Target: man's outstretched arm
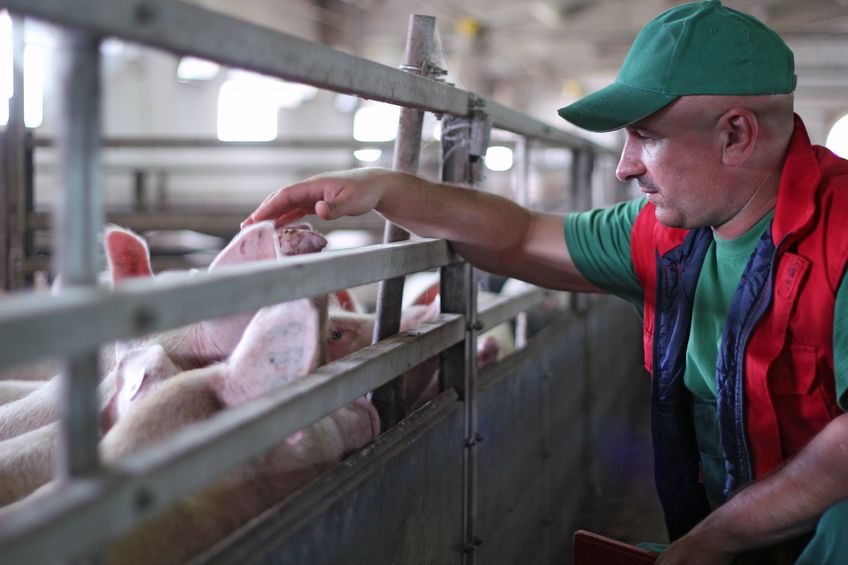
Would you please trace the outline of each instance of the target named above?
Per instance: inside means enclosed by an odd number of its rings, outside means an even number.
[[[754,483],[738,493],[706,518],[688,534],[672,545],[657,561],[663,564],[684,563],[689,564],[708,563],[713,564],[730,563],[733,556],[747,550],[770,545],[792,538],[814,528],[818,519],[830,506],[848,497],[848,414],[842,414],[831,422],[797,455],[772,475]]]
[[[245,225],[258,221],[273,219],[280,225],[296,221],[308,214],[315,214],[326,220],[359,215],[375,210],[384,217],[418,236],[447,239],[466,260],[484,270],[525,280],[545,287],[565,290],[601,292],[578,272],[572,260],[564,240],[562,216],[532,212],[507,199],[481,191],[431,182],[412,175],[381,169],[359,169],[320,175],[281,189],[269,196],[246,221]]]

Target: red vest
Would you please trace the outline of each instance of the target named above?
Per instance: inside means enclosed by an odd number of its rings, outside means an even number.
[[[761,478],[799,450],[832,419],[841,413],[836,401],[832,342],[835,298],[848,258],[848,161],[837,157],[823,147],[811,145],[802,121],[796,116],[795,127],[782,172],[775,212],[770,230],[774,251],[770,259],[748,266],[745,272],[758,267],[769,273],[765,298],[747,300],[735,296],[733,304],[750,311],[767,306],[740,350],[743,399],[741,406],[753,478]],[[632,231],[632,257],[637,275],[644,289],[644,347],[646,368],[654,375],[654,327],[658,303],[666,304],[663,297],[657,295],[658,262],[670,251],[682,245],[689,231],[665,227],[656,221],[653,205],[647,204],[637,218]],[[731,312],[736,319],[745,319],[749,312]]]

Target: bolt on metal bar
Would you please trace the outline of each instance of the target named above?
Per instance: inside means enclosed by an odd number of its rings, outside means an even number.
[[[393,158],[393,169],[413,174],[418,171],[423,119],[423,111],[402,107]],[[372,344],[398,332],[400,324],[404,277],[382,280],[378,287],[376,318],[373,333]],[[412,15],[409,20],[406,48],[403,67],[407,69],[424,69],[431,65],[434,50],[435,18],[431,16]],[[402,379],[398,378],[375,391],[372,400],[385,428],[390,428],[405,416],[405,399]],[[386,220],[383,242],[388,243],[409,240],[409,232]]]
[[[102,226],[102,208],[99,177],[100,99],[100,81],[99,38],[76,31],[64,31],[61,36],[60,84],[62,91],[60,111],[58,156],[64,187],[55,210],[54,223],[55,272],[60,277],[65,288],[91,287],[96,285],[97,274],[100,269],[98,239]],[[74,354],[64,361],[61,379],[60,434],[57,476],[62,479],[91,474],[99,468],[97,442],[99,437],[98,398],[97,392],[99,355],[98,348]]]

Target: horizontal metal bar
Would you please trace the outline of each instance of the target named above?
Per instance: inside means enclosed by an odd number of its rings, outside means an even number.
[[[200,211],[159,210],[148,212],[106,212],[106,222],[141,232],[153,230],[177,230],[186,229],[215,234],[226,234],[231,236],[239,231],[239,223],[254,210],[246,208],[241,213],[230,211],[225,212],[208,210]],[[343,217],[330,221],[322,220],[316,216],[310,216],[307,221],[314,229],[322,233],[340,229],[363,229],[382,233],[384,220],[374,212],[361,216]],[[29,226],[35,230],[47,230],[51,228],[49,214],[39,212],[29,215]]]
[[[318,296],[340,288],[346,288],[456,262],[458,258],[442,239],[362,247],[358,249],[290,257],[281,262],[270,261],[237,266],[214,273],[178,276],[162,280],[129,280],[113,291],[101,289],[71,289],[57,296],[31,295],[3,300],[0,314],[0,367],[48,356],[59,357],[76,353],[108,341],[127,338],[178,327],[204,319],[212,319],[302,297]]]
[[[365,142],[348,138],[332,137],[298,138],[279,138],[274,140],[257,142],[247,141],[222,141],[214,138],[136,137],[114,137],[101,139],[101,148],[108,149],[130,149],[134,148],[155,149],[193,148],[202,149],[288,149],[379,148],[389,150],[393,148],[393,142]],[[32,147],[51,148],[55,146],[55,139],[39,137],[32,139]]]
[[[166,50],[179,55],[189,54],[269,75],[326,89],[425,110],[463,115],[468,112],[468,93],[454,87],[348,54],[328,47],[227,16],[190,4],[167,0],[4,0],[2,4],[11,11],[108,36],[115,36]]]
[[[386,504],[396,504],[395,494],[415,482],[410,473],[424,474],[428,485],[408,492],[403,505],[388,511],[401,519],[396,523],[381,510],[381,524],[392,524],[392,540],[405,536],[406,543],[424,544],[431,541],[440,545],[442,553],[449,553],[459,545],[459,536],[445,517],[461,504],[458,467],[461,451],[445,449],[451,442],[462,443],[461,405],[455,390],[446,390],[392,428],[382,433],[371,445],[348,458],[265,513],[263,518],[241,528],[192,561],[191,565],[226,565],[259,562],[259,554],[268,559],[278,556],[282,559],[295,555],[304,563],[349,563],[351,558],[343,539],[355,541],[359,548],[368,547],[373,549],[359,552],[360,560],[367,555],[368,564],[398,562],[397,544],[386,544],[386,530],[373,524],[374,509]],[[432,519],[440,521],[436,527],[420,528],[422,513],[435,514]],[[336,543],[333,548],[309,543],[332,535]],[[450,563],[449,557],[434,561],[435,547],[428,547],[429,562]],[[409,508],[416,508],[416,520],[405,520]],[[424,500],[428,510],[418,509],[415,498]],[[448,535],[456,537],[456,545],[445,541]],[[345,520],[338,520],[339,514],[344,514]]]
[[[482,327],[480,331],[485,331],[493,328],[501,323],[513,318],[519,313],[527,310],[541,303],[544,298],[550,294],[550,291],[539,288],[533,288],[513,296],[500,297],[484,305],[480,306],[477,318]]]
[[[327,163],[311,165],[298,163],[284,164],[231,165],[227,164],[201,164],[178,165],[171,163],[154,163],[150,162],[143,164],[134,163],[120,164],[107,164],[100,167],[99,172],[103,175],[123,175],[132,174],[138,171],[145,172],[149,174],[165,174],[171,177],[184,176],[198,176],[215,177],[226,175],[244,177],[254,177],[264,175],[289,175],[301,178],[305,178],[325,171],[329,168]],[[59,175],[60,171],[56,165],[50,164],[38,164],[36,168],[36,175]],[[334,161],[337,168],[346,164],[345,155]]]
[[[597,153],[618,156],[619,151],[590,141],[575,134],[554,127],[485,97],[479,97],[481,110],[489,114],[492,118],[494,127],[513,132],[531,138],[571,148],[583,148],[590,149]]]
[[[179,55],[190,54],[262,73],[335,91],[439,113],[467,115],[473,104],[490,114],[496,127],[523,135],[574,148],[590,148],[601,153],[617,153],[615,151],[544,123],[493,101],[431,79],[425,78],[260,26],[216,13],[198,6],[164,0],[4,0],[1,4],[11,11],[52,21],[61,25],[77,27],[102,35],[119,37],[166,50]]]
[[[0,552],[4,564],[26,564],[54,562],[65,556],[93,549],[182,497],[210,482],[249,458],[262,452],[297,430],[463,339],[465,332],[463,316],[444,314],[416,329],[402,333],[320,368],[307,377],[234,409],[226,411],[174,434],[169,440],[153,446],[114,465],[119,478],[112,475],[71,483],[69,492],[59,491],[17,506],[13,511],[0,512]],[[143,498],[145,504],[135,504]]]

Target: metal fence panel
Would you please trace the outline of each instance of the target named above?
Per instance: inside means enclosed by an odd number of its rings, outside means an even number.
[[[417,564],[458,564],[461,558],[463,428],[462,407],[455,394],[449,390],[379,438],[373,446],[341,463],[328,474],[228,539],[195,562],[208,564],[326,565]]]
[[[483,440],[478,444],[480,505],[478,530],[481,544],[477,550],[480,563],[506,564],[543,561],[546,524],[551,524],[550,507],[559,503],[553,492],[558,484],[571,481],[569,477],[547,472],[552,463],[550,442],[555,430],[549,430],[549,414],[555,411],[569,414],[572,419],[579,420],[579,407],[572,397],[554,406],[548,392],[553,367],[564,367],[569,360],[566,356],[572,352],[562,346],[569,333],[573,333],[574,321],[564,315],[532,340],[527,347],[511,356],[482,376],[479,395],[480,431]],[[570,425],[565,442],[574,446],[580,445],[579,428]]]
[[[422,242],[403,242],[389,245],[291,257],[283,262],[265,262],[240,265],[201,276],[182,276],[162,281],[130,280],[111,293],[101,289],[71,289],[56,297],[28,296],[6,300],[0,313],[0,367],[39,358],[48,353],[55,356],[68,355],[103,343],[178,327],[203,319],[215,318],[301,297],[317,296],[337,289],[360,285],[384,278],[426,269],[456,261],[456,256],[442,239]]]

